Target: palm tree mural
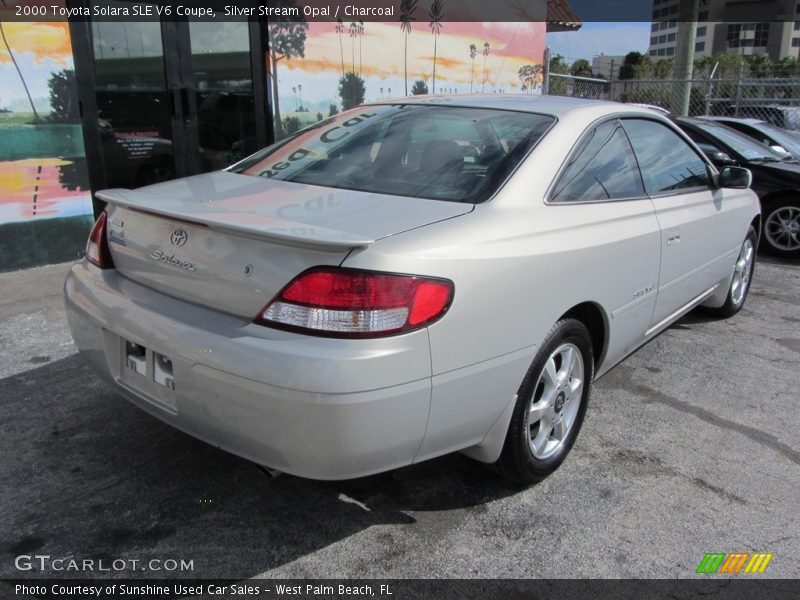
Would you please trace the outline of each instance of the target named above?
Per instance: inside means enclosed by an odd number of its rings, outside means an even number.
[[[302,95],[302,84],[298,84],[297,88],[299,100],[299,106],[298,111],[306,112],[305,111],[303,106]]]
[[[486,61],[490,53],[490,46],[488,42],[484,42],[483,49],[482,53],[484,58],[483,70],[482,93],[483,93],[485,88],[485,84],[487,80]]]
[[[473,93],[474,69],[474,61],[477,55],[477,48],[475,44],[470,44],[469,49],[469,53],[471,61],[471,70],[470,89],[470,93]]]
[[[418,0],[401,0],[400,7],[400,14],[401,30],[403,31],[405,40],[404,51],[404,75],[405,95],[408,96],[408,91],[407,60],[407,54],[408,36],[411,32],[411,21],[415,20],[413,14],[416,9]]]
[[[442,0],[434,0],[429,11],[429,16],[430,20],[429,25],[434,37],[433,77],[432,82],[432,93],[436,93],[436,67],[438,34],[439,36],[442,26],[441,20],[442,21],[444,17]]]
[[[278,81],[278,69],[279,61],[305,56],[305,45],[308,28],[308,22],[274,21],[269,24],[269,31],[271,43],[269,47],[269,65],[273,91],[273,97],[274,125],[276,138],[281,139],[284,134],[284,128],[280,110],[279,88]]]
[[[338,34],[340,45],[340,51],[341,65],[342,77],[344,77],[345,73],[343,53],[343,48],[342,35],[344,31],[344,26],[342,20],[339,18],[337,18],[337,22],[335,28],[336,33]]]
[[[534,65],[528,64],[521,67],[518,71],[518,76],[522,83],[521,88],[523,92],[532,93],[535,88],[537,80],[542,71],[541,65]]]
[[[358,24],[352,21],[349,26],[349,34],[351,39],[352,67],[352,71],[350,72],[356,73],[355,66],[355,39],[358,35]]]
[[[364,21],[360,21],[358,25],[359,50],[359,75],[361,75],[363,71],[362,48],[362,40],[365,30]]]
[[[28,86],[12,52],[1,23],[0,21],[0,35],[1,35],[7,51],[17,72],[28,99],[34,116],[34,121],[37,122],[40,120],[30,93]],[[5,7],[5,2],[3,2],[3,3]]]

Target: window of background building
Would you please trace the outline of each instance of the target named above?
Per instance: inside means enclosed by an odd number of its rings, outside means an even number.
[[[668,22],[668,25],[670,28],[678,26],[677,25],[677,20],[672,20]]]
[[[657,55],[657,51],[655,50],[650,50],[649,54],[651,55],[649,56],[655,56]]]
[[[661,30],[665,30],[666,29],[670,26],[668,22],[661,22],[660,25],[659,29]]]
[[[696,37],[704,37],[706,34],[706,30],[707,30],[706,26],[702,26],[697,28],[696,33]]]
[[[769,23],[759,23],[755,25],[754,41],[754,45],[758,47],[762,47],[767,46],[769,35]]]
[[[668,33],[667,40],[669,42],[674,42],[676,39],[676,33],[670,33],[669,35]]]
[[[668,47],[666,50],[666,55],[669,56],[673,56],[675,52],[675,48],[673,47]]]
[[[653,23],[651,27],[651,32],[658,31],[659,25],[658,23]]]
[[[658,38],[658,42],[659,44],[664,43],[667,41],[667,36],[665,35],[660,35]]]
[[[793,38],[792,41],[792,47],[800,47],[800,38]]]
[[[703,52],[705,47],[705,43],[706,42],[702,41],[701,42],[697,42],[695,45],[695,52]]]
[[[728,46],[732,48],[738,48],[740,45],[740,41],[742,26],[740,24],[727,25],[726,39]]]
[[[659,49],[658,50],[658,56],[664,56],[666,53],[665,49],[663,48]]]
[[[653,45],[657,44],[658,43],[658,39],[657,36],[654,36],[650,38],[650,44]]]
[[[796,31],[800,30],[800,21],[796,21],[795,23],[794,21],[794,30]]]
[[[698,21],[700,22],[704,22],[708,20],[708,11],[702,11],[698,13]]]

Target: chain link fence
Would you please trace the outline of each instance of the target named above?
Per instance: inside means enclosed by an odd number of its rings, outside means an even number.
[[[750,117],[767,121],[786,129],[800,131],[800,78],[756,79],[715,79],[711,78],[683,80],[667,79],[608,80],[549,73],[545,83],[546,94],[608,100],[657,106],[673,113],[679,112],[673,108],[682,105],[678,100],[688,88],[688,116],[706,115]]]

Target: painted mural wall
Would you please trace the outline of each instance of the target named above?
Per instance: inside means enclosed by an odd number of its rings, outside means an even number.
[[[79,117],[69,30],[67,23],[20,23],[2,22],[0,26],[3,44],[0,48],[0,272],[76,258],[82,250],[92,221],[92,210],[82,133]]]
[[[418,11],[405,20],[394,23],[339,22],[335,23],[275,23],[270,26],[271,51],[268,59],[273,98],[276,137],[280,138],[335,112],[361,103],[418,94],[523,93],[540,93],[546,29],[545,22],[485,23],[448,22]],[[446,17],[447,6],[441,2],[441,14]]]

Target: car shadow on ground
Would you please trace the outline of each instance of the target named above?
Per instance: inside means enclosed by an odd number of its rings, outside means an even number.
[[[274,479],[264,474],[257,466],[172,429],[126,402],[91,372],[78,355],[0,381],[0,434],[2,506],[0,577],[43,576],[36,572],[20,572],[14,569],[14,557],[23,554],[47,554],[51,556],[111,561],[118,558],[194,560],[194,572],[154,574],[157,576],[248,578],[292,561],[377,524],[416,524],[418,511],[481,510],[484,503],[516,493],[520,489],[491,474],[485,467],[457,454],[399,470],[388,477],[355,485],[312,481],[285,475]],[[155,576],[126,569],[118,573],[97,573],[102,577]],[[59,577],[87,577],[93,573],[47,573]]]

